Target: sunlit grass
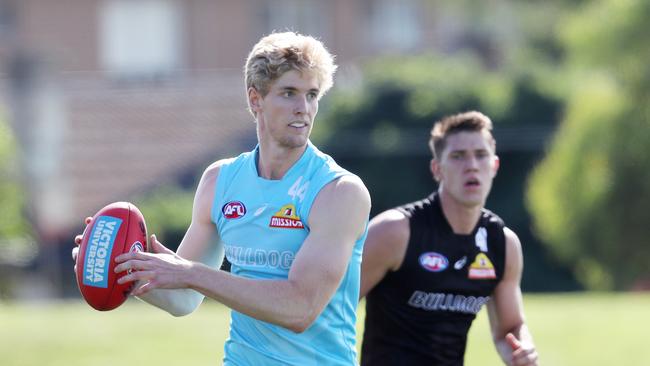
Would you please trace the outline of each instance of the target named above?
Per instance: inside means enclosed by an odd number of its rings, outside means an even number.
[[[543,365],[557,366],[610,365],[642,366],[650,364],[650,344],[647,339],[650,334],[650,294],[575,294],[557,295],[541,294],[525,296],[525,307],[527,322],[535,340]],[[466,361],[466,365],[498,365],[498,357],[493,347],[486,313],[483,311],[475,322],[470,334]]]
[[[206,301],[198,311],[186,317],[176,318],[136,300],[129,300],[125,305],[111,312],[97,312],[81,301],[52,302],[35,304],[0,303],[0,364],[15,366],[62,366],[199,365],[221,365],[223,345],[228,333],[229,310],[213,301]],[[542,364],[554,366],[615,365],[638,366],[647,365],[650,355],[647,338],[650,333],[650,294],[582,294],[560,295],[525,295],[525,305],[528,322],[541,355]],[[467,366],[499,365],[500,361],[492,344],[486,313],[482,311],[470,332],[466,361]],[[364,310],[360,305],[358,329],[362,329]]]

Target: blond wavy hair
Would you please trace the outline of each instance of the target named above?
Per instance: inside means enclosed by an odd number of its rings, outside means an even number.
[[[293,70],[304,72],[313,73],[319,81],[319,99],[333,86],[333,77],[337,67],[334,62],[334,57],[325,47],[322,42],[312,37],[292,32],[283,32],[281,33],[273,33],[262,38],[253,48],[247,58],[244,71],[245,75],[246,90],[253,87],[264,97],[269,91],[272,83],[288,71]]]

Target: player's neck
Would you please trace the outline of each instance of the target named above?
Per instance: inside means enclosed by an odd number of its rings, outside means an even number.
[[[271,180],[279,180],[283,178],[286,173],[300,158],[306,149],[306,145],[298,148],[290,148],[275,146],[272,144],[266,144],[260,143],[259,148],[259,153],[257,157],[257,165],[258,175],[263,178]]]
[[[454,233],[458,234],[467,235],[472,233],[480,217],[481,213],[482,205],[467,206],[458,201],[442,188],[438,191],[443,213]]]

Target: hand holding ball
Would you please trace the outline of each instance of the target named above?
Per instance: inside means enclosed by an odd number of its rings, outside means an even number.
[[[118,278],[126,273],[114,273],[115,264],[115,258],[121,254],[136,251],[147,251],[147,234],[145,221],[143,215],[135,205],[127,202],[115,202],[106,206],[94,215],[91,223],[84,231],[76,260],[76,273],[77,283],[82,295],[89,305],[98,310],[105,311],[115,309],[126,301],[133,286],[132,282],[121,284],[117,283]]]

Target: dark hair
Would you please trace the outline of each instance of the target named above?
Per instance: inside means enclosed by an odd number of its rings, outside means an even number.
[[[489,142],[495,152],[496,150],[496,142],[492,134],[492,122],[489,117],[477,111],[471,111],[445,117],[434,123],[429,142],[429,146],[434,159],[440,159],[443,151],[446,146],[447,138],[451,135],[461,132],[481,132],[485,131],[489,138]]]

